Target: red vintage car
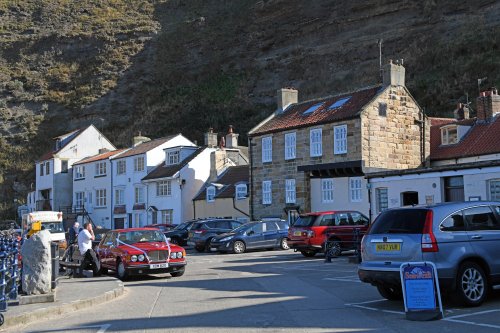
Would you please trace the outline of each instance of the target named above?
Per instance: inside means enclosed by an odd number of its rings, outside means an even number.
[[[101,265],[101,272],[106,274],[108,270],[114,270],[120,279],[126,279],[129,275],[148,274],[170,273],[171,276],[176,277],[182,276],[185,272],[186,260],[186,252],[182,247],[168,242],[166,238],[162,232],[155,228],[128,228],[108,231],[103,237],[101,241],[95,250]]]

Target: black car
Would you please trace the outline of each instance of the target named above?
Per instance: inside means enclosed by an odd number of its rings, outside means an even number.
[[[194,247],[198,252],[203,252],[210,249],[210,243],[213,237],[221,234],[226,233],[240,226],[242,222],[236,220],[228,219],[207,219],[205,220],[200,220],[195,222],[191,228],[189,232],[189,236],[187,244]]]
[[[197,220],[190,220],[192,221],[187,221],[182,223],[178,225],[173,229],[165,232],[164,233],[167,238],[170,238],[170,242],[181,246],[186,246],[187,244],[188,235],[189,231],[193,225]]]
[[[257,221],[246,223],[228,233],[222,234],[212,238],[210,245],[210,251],[229,252],[233,252],[237,254],[245,252],[248,249],[269,249],[280,248],[284,250],[289,249],[287,239],[289,224],[285,221]]]

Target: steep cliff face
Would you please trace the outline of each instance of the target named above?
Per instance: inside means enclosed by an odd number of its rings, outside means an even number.
[[[233,124],[238,132],[243,134],[275,108],[275,90],[289,85],[298,88],[300,100],[342,92],[379,82],[379,48],[377,42],[382,39],[382,59],[404,59],[407,72],[407,85],[429,115],[450,115],[456,102],[474,98],[478,92],[477,78],[489,77],[488,86],[500,79],[500,59],[496,56],[500,42],[500,3],[492,0],[464,1],[411,1],[381,0],[357,1],[322,0],[300,1],[272,0],[251,1],[241,0],[139,1],[111,0],[98,2],[57,0],[39,2],[27,1],[0,1],[0,195],[0,211],[5,210],[14,197],[22,199],[34,177],[32,162],[48,148],[48,138],[92,122],[118,145],[128,145],[133,133],[139,131],[153,138],[181,131],[193,139],[201,142],[201,133],[210,126],[225,132],[227,124]]]

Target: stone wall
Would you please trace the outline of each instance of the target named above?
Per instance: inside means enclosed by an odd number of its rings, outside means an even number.
[[[364,172],[386,169],[403,169],[414,168],[422,165],[421,154],[421,142],[423,133],[421,127],[425,125],[425,159],[428,160],[430,147],[430,128],[428,119],[421,125],[418,121],[422,119],[421,110],[403,86],[389,86],[378,98],[367,106],[361,115],[362,129],[362,154],[365,165]],[[386,117],[379,114],[380,103],[386,103]]]

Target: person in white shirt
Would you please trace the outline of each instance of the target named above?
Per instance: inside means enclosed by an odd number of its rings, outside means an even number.
[[[98,275],[100,268],[100,264],[97,258],[96,254],[92,248],[92,241],[96,239],[93,231],[92,224],[87,221],[83,226],[83,230],[78,233],[78,244],[80,252],[84,258],[82,265],[82,269],[85,269],[91,266],[93,271],[94,276]]]

